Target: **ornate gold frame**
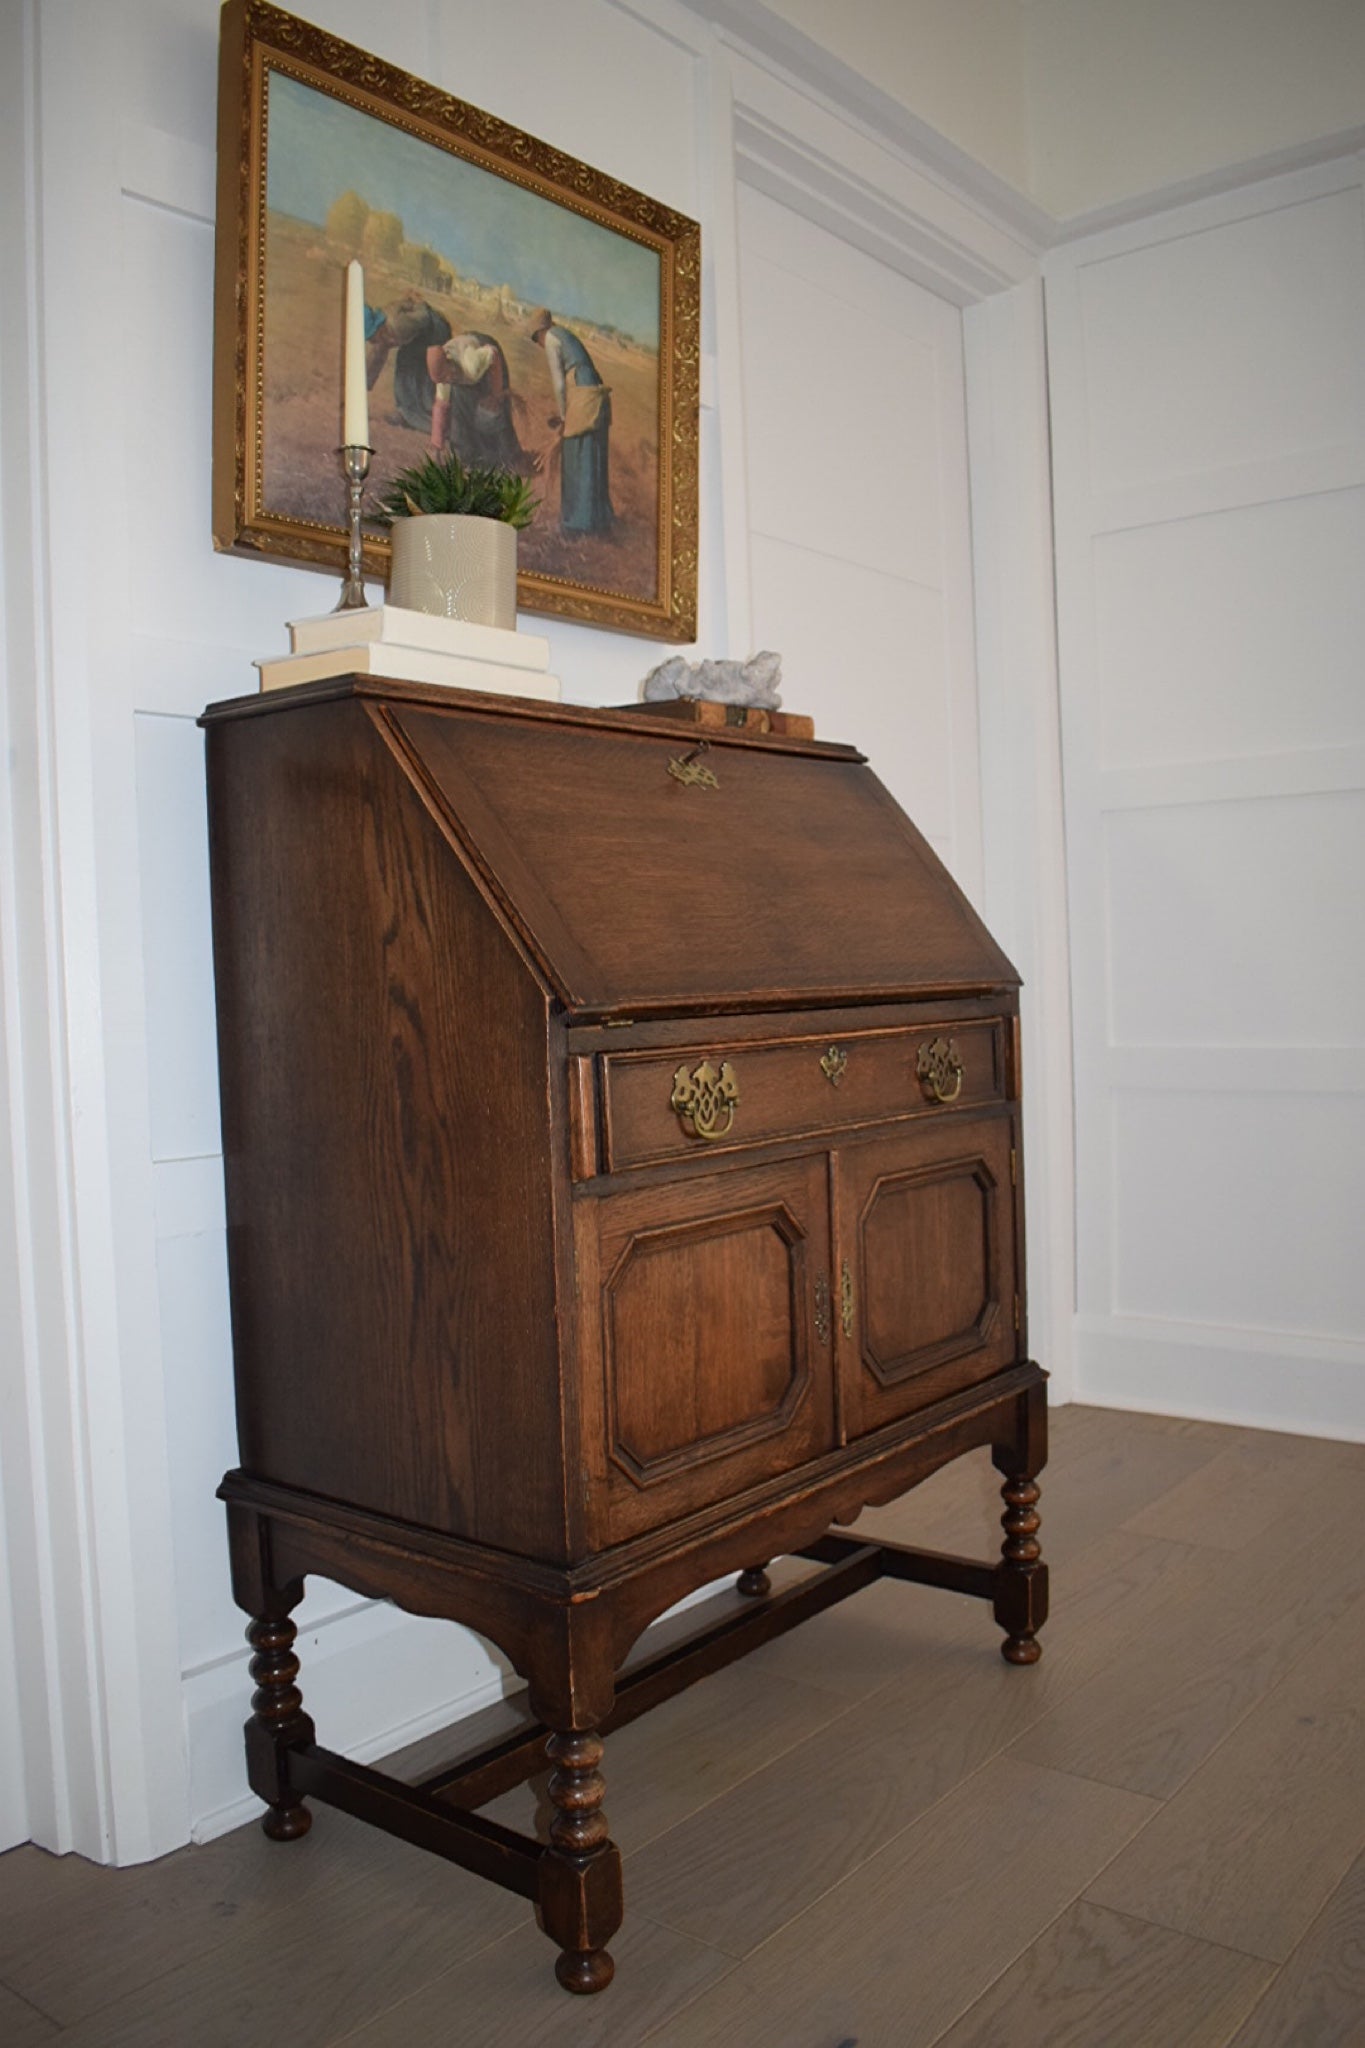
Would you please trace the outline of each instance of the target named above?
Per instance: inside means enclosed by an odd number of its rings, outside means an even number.
[[[671,641],[695,639],[698,547],[698,449],[700,231],[696,223],[602,173],[261,0],[225,0],[220,43],[213,443],[213,541],[219,551],[274,557],[346,571],[346,544],[340,471],[336,525],[272,512],[263,500],[264,450],[263,351],[268,72],[277,70],[495,173],[656,251],[660,257],[658,591],[650,601],[536,571],[519,574],[518,602],[528,610]],[[387,574],[388,543],[366,535],[365,573],[380,580]]]

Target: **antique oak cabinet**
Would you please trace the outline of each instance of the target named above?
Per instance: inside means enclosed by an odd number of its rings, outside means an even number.
[[[206,714],[218,1017],[240,1466],[224,1478],[235,1596],[250,1616],[255,1692],[246,1749],[267,1832],[286,1840],[307,1830],[309,1796],[347,1809],[533,1900],[567,1989],[596,1992],[613,1973],[606,1945],[621,1919],[620,1862],[603,1812],[602,1736],[697,1677],[883,1575],[988,1599],[1014,1664],[1032,1663],[1047,1602],[1034,1484],[1045,1457],[1044,1373],[1026,1358],[1016,975],[933,853],[852,747],[742,732],[690,733],[647,712],[568,709],[349,676],[212,707]],[[483,1632],[527,1680],[528,1725],[493,1748],[410,1784],[319,1747],[298,1686],[291,1617],[309,1572]],[[986,1446],[1004,1479],[1004,1553],[985,1562],[900,1547],[836,1529],[972,1447]],[[739,1584],[694,1638],[625,1662],[648,1623],[690,1590],[732,1574]],[[549,1839],[517,1834],[477,1810],[549,1756]],[[809,1563],[778,1592],[763,1568],[777,1554]]]

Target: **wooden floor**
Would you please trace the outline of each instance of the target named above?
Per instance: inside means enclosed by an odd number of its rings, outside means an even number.
[[[8,2048],[200,2048],[279,2041],[291,2048],[487,2048],[652,2042],[660,2048],[1135,2048],[1334,2048],[1365,2039],[1365,1448],[1072,1407],[1058,1412],[1042,1503],[1054,1598],[1041,1665],[1006,1668],[983,1605],[885,1581],[624,1730],[607,1744],[607,1808],[626,1859],[627,1916],[611,1990],[581,2002],[556,1989],[550,1949],[522,1901],[323,1809],[303,1842],[271,1845],[256,1828],[122,1873],[21,1848],[0,1859],[0,2041]],[[997,1485],[984,1459],[971,1458],[867,1522],[889,1535],[987,1556],[996,1548]],[[525,1822],[535,1795],[530,1787],[491,1810]]]

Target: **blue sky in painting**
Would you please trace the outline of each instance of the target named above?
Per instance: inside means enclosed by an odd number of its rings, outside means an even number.
[[[269,80],[267,204],[270,208],[320,226],[338,196],[354,189],[371,208],[399,214],[408,241],[433,248],[460,272],[486,285],[507,284],[520,299],[546,305],[570,322],[576,316],[615,326],[648,347],[658,348],[659,257],[652,251],[435,146],[272,70]]]

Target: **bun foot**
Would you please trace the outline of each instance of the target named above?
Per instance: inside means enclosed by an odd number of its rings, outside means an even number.
[[[766,1596],[771,1590],[771,1582],[766,1570],[762,1565],[743,1569],[737,1580],[737,1589],[741,1595],[754,1598]]]
[[[1035,1638],[1026,1636],[1009,1636],[1001,1645],[1001,1653],[1005,1660],[1012,1664],[1024,1666],[1036,1664],[1042,1656],[1042,1646]]]
[[[602,1991],[611,1983],[614,1975],[614,1961],[605,1949],[584,1952],[562,1951],[555,1962],[555,1974],[561,1986],[573,1994],[590,1995]]]
[[[269,1806],[261,1820],[262,1831],[272,1840],[291,1841],[306,1835],[312,1824],[312,1810],[302,1804],[291,1806]]]

